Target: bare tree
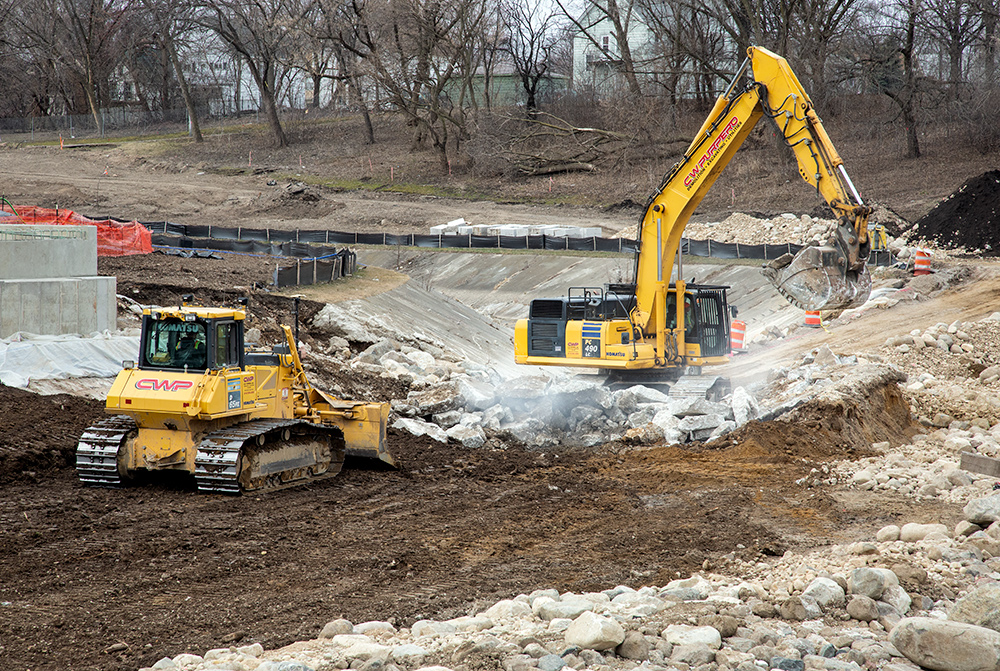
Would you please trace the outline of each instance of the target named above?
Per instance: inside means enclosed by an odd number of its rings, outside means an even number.
[[[467,52],[474,45],[487,14],[487,4],[478,0],[352,0],[351,38],[342,40],[343,45],[361,58],[365,69],[387,95],[392,105],[406,116],[415,129],[414,150],[426,139],[437,152],[442,170],[450,170],[448,149],[454,131],[458,140],[468,136],[465,109],[452,98],[467,91],[474,76],[475,58]]]
[[[952,99],[958,98],[963,80],[963,58],[967,49],[981,38],[981,31],[983,24],[983,15],[979,6],[971,0],[923,0],[923,8],[918,19],[918,26],[940,49],[947,56],[949,89]]]
[[[553,54],[560,38],[559,14],[552,11],[545,11],[540,5],[533,3],[526,3],[521,0],[506,0],[502,7],[509,33],[509,37],[504,50],[509,56],[514,72],[519,79],[526,98],[526,109],[530,117],[534,116],[538,109],[537,99],[540,87],[547,79],[553,66]]]
[[[642,96],[642,90],[637,75],[637,68],[629,38],[638,18],[633,0],[586,0],[584,12],[580,14],[564,0],[556,0],[556,4],[576,29],[579,36],[583,38],[597,50],[610,55],[610,49],[605,47],[601,30],[609,28],[614,39],[616,51],[614,55],[618,68],[625,80],[631,96],[638,98]]]
[[[186,0],[142,0],[143,6],[153,23],[155,30],[152,37],[166,58],[179,87],[187,113],[190,137],[197,142],[203,142],[195,101],[185,75],[183,65],[178,53],[177,44],[191,31],[196,27],[195,10]]]
[[[875,22],[857,33],[869,41],[857,50],[865,78],[869,85],[892,100],[897,107],[906,135],[906,157],[915,159],[921,155],[918,128],[918,116],[926,91],[926,81],[918,74],[917,61],[918,23],[923,0],[895,0],[892,4],[871,13]]]
[[[212,30],[237,54],[248,69],[258,89],[268,125],[277,146],[283,147],[290,144],[279,119],[277,104],[282,62],[292,50],[298,27],[313,7],[313,0],[260,0],[250,3],[239,0],[202,0],[204,10],[199,20],[202,25]]]
[[[132,18],[132,0],[41,0],[37,3],[22,3],[17,6],[13,16],[24,39],[36,55],[36,62],[49,61],[50,71],[58,74],[63,83],[63,95],[72,111],[78,109],[77,96],[81,96],[83,105],[92,116],[97,128],[102,128],[100,110],[108,95],[108,78],[122,60],[125,49],[127,25]]]

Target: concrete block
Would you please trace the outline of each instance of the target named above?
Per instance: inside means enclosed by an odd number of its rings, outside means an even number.
[[[93,226],[54,226],[2,224],[0,228],[0,280],[11,279],[32,279],[93,276],[97,274],[97,228]]]
[[[6,338],[19,331],[43,335],[82,334],[115,329],[117,317],[116,288],[116,278],[107,276],[51,279],[7,280],[0,281],[0,338]]]

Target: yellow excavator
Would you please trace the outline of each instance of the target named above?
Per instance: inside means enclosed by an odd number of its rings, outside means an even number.
[[[291,329],[283,325],[284,343],[269,349],[246,349],[244,342],[246,301],[237,309],[192,306],[190,295],[177,307],[143,309],[139,356],[137,362],[126,362],[107,395],[106,410],[111,416],[86,429],[78,443],[76,464],[80,480],[87,485],[119,487],[143,471],[168,471],[192,474],[200,492],[233,494],[286,487],[338,474],[347,454],[376,459],[396,465],[386,446],[386,427],[390,404],[338,400],[314,388],[306,377]]]
[[[871,209],[862,202],[809,98],[785,59],[761,47],[752,47],[733,81],[717,102],[681,160],[673,166],[648,201],[640,225],[634,284],[608,284],[604,288],[574,287],[562,298],[532,300],[527,319],[518,320],[515,327],[515,361],[519,364],[569,366],[604,370],[623,383],[678,381],[671,394],[718,396],[726,392],[724,380],[700,375],[701,367],[725,363],[730,349],[730,311],[725,287],[684,283],[680,252],[681,236],[692,213],[761,118],[771,119],[798,161],[800,176],[825,199],[839,222],[827,241],[768,263],[761,271],[784,298],[805,310],[843,309],[863,304],[870,292],[871,280],[866,264],[871,246],[867,224]]]

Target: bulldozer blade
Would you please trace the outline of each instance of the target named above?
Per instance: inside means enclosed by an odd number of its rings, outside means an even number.
[[[844,255],[834,246],[810,246],[802,249],[794,256],[787,254],[765,265],[761,271],[782,296],[795,306],[807,311],[821,311],[845,309],[857,307],[866,302],[871,290],[871,277],[866,265],[862,264],[858,271],[845,271],[843,263]]]

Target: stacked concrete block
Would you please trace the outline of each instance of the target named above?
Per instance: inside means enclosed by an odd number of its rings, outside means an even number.
[[[44,335],[82,334],[115,329],[117,313],[116,277],[97,276],[97,228],[92,226],[56,226],[1,224],[0,229],[0,339],[20,331]]]

